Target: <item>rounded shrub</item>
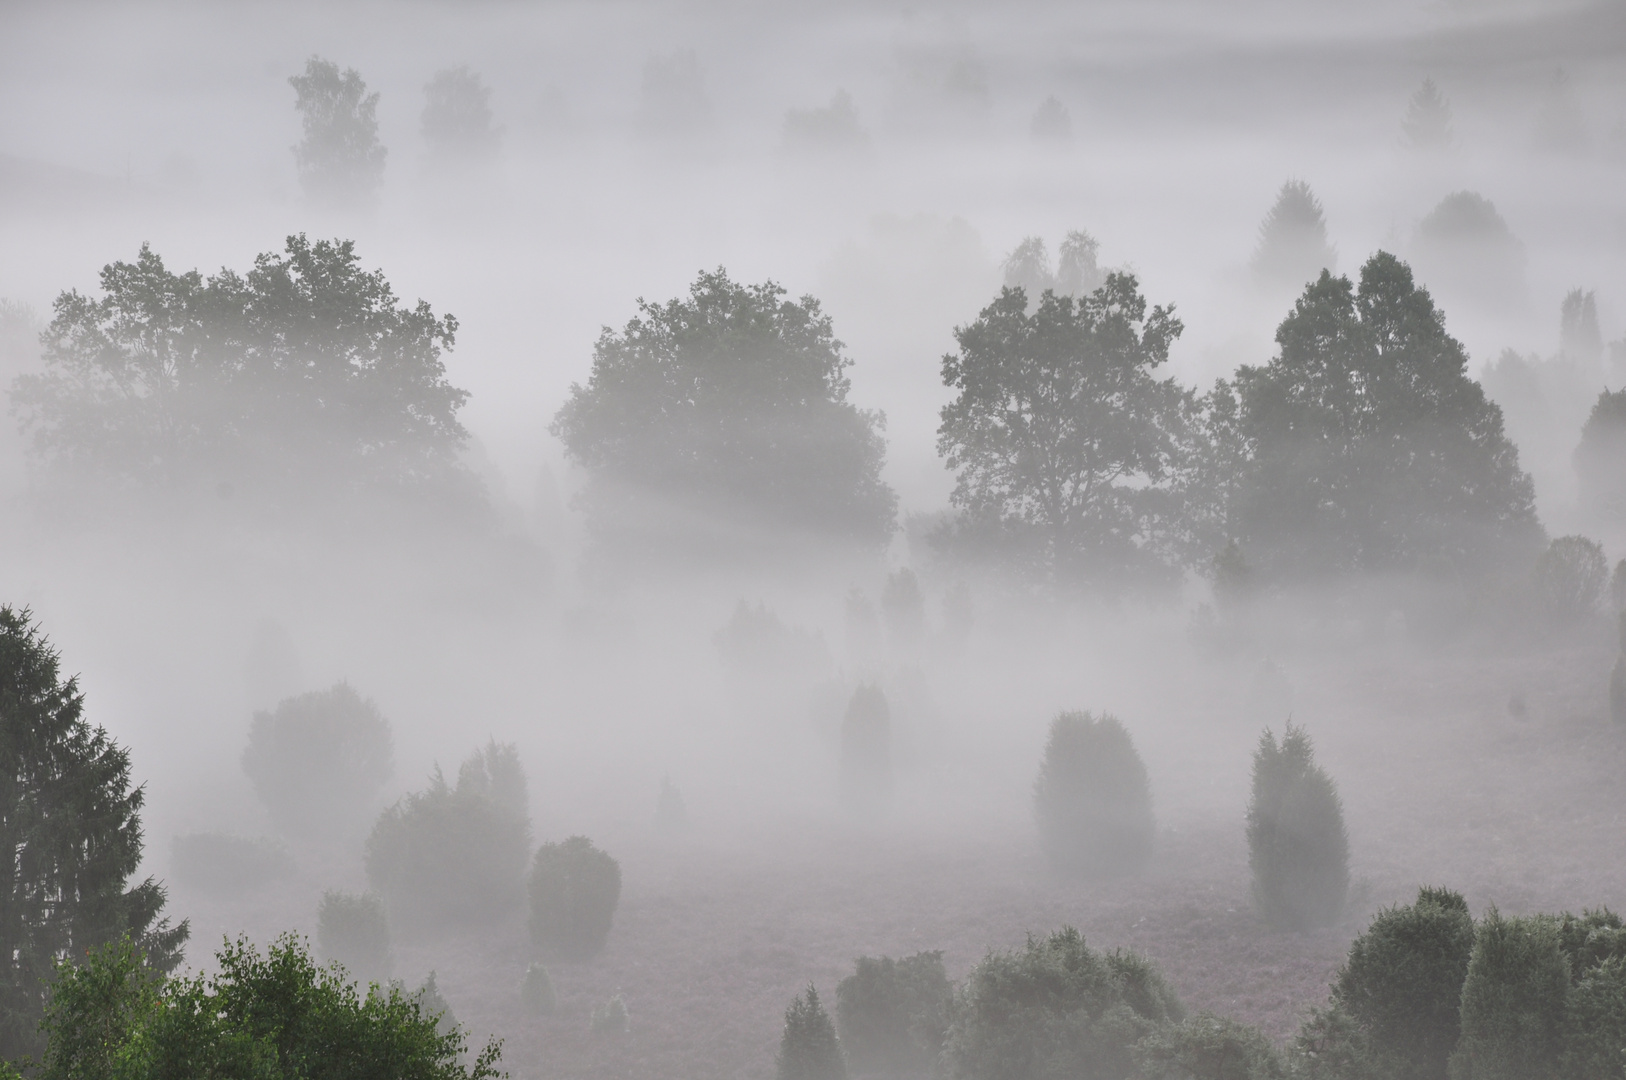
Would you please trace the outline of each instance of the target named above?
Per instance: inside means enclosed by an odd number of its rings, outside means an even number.
[[[253,717],[241,765],[278,830],[292,837],[312,837],[340,832],[363,822],[373,800],[394,771],[391,727],[376,706],[343,681],[329,689],[282,700],[274,710],[258,712]]]
[[[1333,986],[1333,1001],[1366,1030],[1373,1056],[1392,1080],[1446,1080],[1447,1063],[1460,1035],[1460,1004],[1474,939],[1473,921],[1464,898],[1450,890],[1424,887],[1413,904],[1388,908],[1378,914],[1353,944]]]
[[[855,962],[855,972],[837,984],[836,1021],[842,1047],[853,1071],[861,1075],[904,1076],[930,1076],[940,1053],[948,1006],[954,990],[945,972],[940,951],[918,953],[901,959],[862,957]]]
[[[535,854],[529,882],[530,916],[529,928],[534,947],[547,959],[582,961],[594,957],[605,947],[621,892],[621,872],[618,862],[583,836],[573,836],[562,842],[542,845]]]
[[[532,962],[527,968],[521,984],[521,1000],[526,1010],[534,1015],[545,1015],[554,1012],[557,1003],[556,995],[549,972],[543,964]]]
[[[1571,535],[1554,539],[1538,559],[1533,572],[1533,583],[1538,603],[1549,616],[1559,621],[1573,622],[1595,613],[1610,573],[1601,545],[1583,536]]]
[[[1031,1080],[1053,1076],[1126,1077],[1135,1069],[1135,1044],[1162,1026],[1185,1019],[1177,999],[1149,963],[1132,953],[1095,953],[1076,929],[1065,928],[1044,939],[1030,937],[1022,950],[990,954],[969,973],[955,995],[942,1060],[956,1080]]]
[[[813,986],[809,985],[804,994],[798,996],[787,1009],[780,1047],[776,1060],[776,1080],[846,1080],[848,1072],[836,1031]]]
[[[1332,779],[1315,763],[1313,747],[1305,730],[1288,723],[1280,742],[1268,728],[1262,735],[1253,759],[1252,796],[1246,819],[1254,899],[1262,915],[1272,926],[1297,930],[1331,925],[1341,914],[1349,883],[1348,842],[1340,800]]]
[[[326,891],[318,908],[317,946],[319,954],[324,960],[341,964],[351,976],[363,983],[383,982],[389,978],[393,964],[389,926],[384,905],[375,894],[355,895],[340,891]]]
[[[1160,1027],[1141,1041],[1136,1052],[1141,1080],[1287,1080],[1288,1071],[1270,1040],[1260,1030],[1230,1019],[1204,1014],[1179,1023]]]
[[[1586,971],[1570,990],[1561,1034],[1558,1075],[1568,1080],[1616,1080],[1626,1074],[1626,957],[1612,955]]]
[[[856,689],[848,705],[841,728],[841,757],[840,762],[842,794],[849,807],[859,811],[873,810],[886,800],[892,789],[892,743],[890,709],[885,696],[877,686],[863,685]]]
[[[1450,1060],[1450,1080],[1554,1080],[1556,1074],[1570,973],[1556,921],[1550,917],[1505,918],[1493,907],[1476,927],[1474,945],[1462,992],[1460,1041]]]
[[[618,992],[603,1004],[594,1008],[590,1016],[590,1029],[594,1035],[612,1037],[626,1035],[630,1030],[630,1014],[622,994]]]
[[[1113,715],[1082,712],[1063,712],[1053,719],[1034,789],[1034,805],[1041,843],[1052,865],[1062,872],[1092,876],[1119,873],[1137,869],[1149,856],[1156,831],[1147,772],[1128,732]]]
[[[1341,1006],[1335,1003],[1326,1008],[1311,1008],[1292,1044],[1292,1074],[1299,1080],[1378,1080],[1380,1075],[1374,1063],[1367,1030]]]

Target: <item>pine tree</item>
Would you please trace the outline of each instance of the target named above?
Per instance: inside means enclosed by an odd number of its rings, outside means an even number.
[[[37,1052],[46,991],[59,959],[83,957],[88,950],[127,936],[137,941],[151,968],[166,972],[178,964],[190,926],[158,918],[166,899],[164,886],[151,878],[126,888],[141,861],[143,789],[130,786],[130,755],[101,728],[92,728],[83,717],[84,697],[76,677],[61,679],[58,656],[27,611],[0,605],[0,841],[8,855],[0,885],[0,1058],[11,1060]]]
[[[1450,145],[1453,137],[1451,109],[1447,100],[1432,78],[1427,78],[1411,98],[1402,127],[1406,143],[1414,149],[1441,149]]]
[[[786,1011],[784,1031],[776,1064],[776,1080],[846,1080],[848,1073],[834,1025],[821,1003],[815,987],[810,984],[804,994],[797,997]]]
[[[1264,282],[1299,287],[1312,280],[1324,269],[1336,269],[1336,252],[1329,243],[1322,207],[1307,183],[1301,180],[1289,180],[1283,184],[1274,203],[1259,228],[1259,245],[1252,263],[1256,274]]]
[[[1313,747],[1306,731],[1288,722],[1280,743],[1268,728],[1262,735],[1253,762],[1252,799],[1246,818],[1255,901],[1267,922],[1286,929],[1306,929],[1331,925],[1341,913],[1349,882],[1347,833],[1335,784],[1315,762]]]
[[[1564,1011],[1570,983],[1569,966],[1561,946],[1557,921],[1547,915],[1504,919],[1494,907],[1477,925],[1475,942],[1461,997],[1461,1038],[1449,1064],[1452,1080],[1548,1080],[1556,1076]]]

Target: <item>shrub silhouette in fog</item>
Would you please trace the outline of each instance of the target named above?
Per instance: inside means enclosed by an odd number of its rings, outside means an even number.
[[[1626,521],[1626,389],[1611,391],[1605,389],[1599,395],[1582,429],[1579,444],[1574,453],[1573,462],[1579,485],[1579,500],[1583,509],[1606,522]]]
[[[1608,580],[1608,563],[1601,546],[1583,536],[1573,535],[1553,539],[1537,561],[1533,571],[1533,584],[1537,600],[1546,614],[1560,622],[1574,622],[1595,614]]]
[[[311,491],[412,491],[473,480],[456,460],[468,437],[457,416],[468,395],[447,383],[441,356],[455,344],[456,319],[436,317],[426,302],[403,308],[381,272],[361,269],[351,241],[309,241],[303,234],[287,238],[284,254],[263,253],[245,274],[225,270],[205,280],[196,270],[176,275],[144,244],[135,263],[115,262],[102,269],[100,299],[69,291],[58,296],[44,346],[44,372],[19,377],[10,393],[39,457],[50,463],[156,492],[173,489],[216,495],[220,484],[274,498],[279,511]]]
[[[1035,140],[1050,142],[1066,142],[1072,138],[1072,122],[1070,114],[1065,105],[1054,95],[1049,95],[1041,103],[1033,115],[1030,125],[1030,133]]]
[[[285,846],[277,841],[260,838],[248,838],[219,833],[194,833],[175,837],[172,844],[171,865],[175,880],[185,885],[217,893],[230,893],[256,891],[271,883],[289,876],[295,868],[293,860]]]
[[[1140,1071],[1136,1074],[1144,1080],[1286,1080],[1290,1074],[1270,1039],[1257,1029],[1228,1018],[1202,1014],[1179,1023],[1162,1026],[1146,1036],[1135,1049]]]
[[[1598,318],[1594,291],[1577,288],[1569,291],[1560,305],[1560,355],[1590,365],[1596,365],[1603,356],[1604,346]]]
[[[584,500],[592,529],[603,540],[713,561],[754,537],[783,532],[870,547],[886,543],[894,529],[896,494],[879,478],[884,454],[883,419],[848,402],[850,363],[817,299],[789,301],[774,283],[736,285],[722,269],[698,276],[687,297],[660,305],[639,301],[639,314],[618,333],[606,329],[596,344],[588,385],[577,385],[549,428],[590,475]]]
[[[274,710],[255,713],[241,764],[277,828],[289,835],[303,837],[340,834],[366,814],[382,786],[393,775],[393,748],[390,725],[372,701],[364,699],[343,681],[325,691],[315,691],[281,701]]]
[[[354,68],[341,72],[336,63],[314,56],[306,62],[304,73],[288,78],[296,93],[296,108],[302,117],[303,139],[293,150],[306,197],[315,203],[341,207],[369,206],[375,201],[382,178],[387,150],[378,139],[377,93],[368,94],[365,82]]]
[[[1323,270],[1335,271],[1337,255],[1328,240],[1322,207],[1305,181],[1289,180],[1283,184],[1274,203],[1259,227],[1259,243],[1252,262],[1254,272],[1262,281],[1299,287],[1315,279]]]
[[[1432,78],[1426,78],[1409,100],[1405,117],[1401,123],[1405,143],[1414,149],[1427,150],[1443,149],[1451,144],[1453,137],[1453,119],[1449,103]]]
[[[1626,724],[1626,610],[1622,610],[1617,613],[1618,629],[1618,654],[1610,677],[1608,697],[1611,717],[1615,722]]]
[[[317,915],[317,948],[323,960],[342,964],[350,975],[364,984],[376,982],[383,983],[389,978],[393,964],[390,934],[386,911],[382,900],[374,894],[357,895],[331,890],[323,893]]]
[[[480,77],[466,66],[438,71],[424,87],[426,102],[420,118],[421,132],[433,155],[444,161],[477,159],[494,155],[500,142],[500,132],[493,125],[493,116],[489,102],[491,92]]]
[[[1451,1080],[1537,1080],[1555,1076],[1570,972],[1561,945],[1557,922],[1550,917],[1505,918],[1493,907],[1476,926],[1475,939],[1461,998],[1461,1036],[1450,1062]]]
[[[1463,897],[1448,889],[1421,888],[1414,904],[1388,908],[1378,913],[1365,932],[1355,939],[1333,985],[1333,1001],[1362,1027],[1374,1058],[1381,1063],[1381,1075],[1392,1080],[1446,1080],[1448,1060],[1457,1043],[1461,1028],[1460,1005],[1474,939],[1474,923]]]
[[[688,815],[686,805],[681,793],[671,781],[669,776],[663,776],[656,804],[655,818],[657,826],[670,832],[680,832],[688,826]]]
[[[130,753],[84,719],[84,697],[76,677],[61,679],[58,653],[41,633],[28,610],[0,604],[0,775],[7,779],[0,796],[0,833],[7,850],[6,903],[0,907],[0,1060],[13,1061],[40,1050],[39,1022],[57,962],[126,936],[137,942],[151,967],[166,972],[178,964],[190,928],[185,921],[175,928],[159,916],[167,900],[163,885],[150,877],[127,888],[142,859],[143,787],[132,787]]]
[[[906,567],[888,574],[882,590],[880,607],[889,637],[896,647],[908,650],[918,647],[925,634],[924,595],[914,572]]]
[[[780,1046],[776,1059],[776,1080],[846,1080],[848,1073],[835,1028],[820,1001],[815,987],[809,985],[806,991],[795,999],[787,1010]]]
[[[550,975],[545,966],[539,963],[533,962],[527,968],[521,984],[521,1001],[527,1011],[534,1015],[550,1015],[556,1008],[556,995]]]
[[[941,1049],[954,989],[944,970],[941,951],[918,953],[901,959],[861,957],[856,960],[854,974],[843,979],[837,986],[836,1022],[842,1048],[852,1071],[859,1076],[928,1077],[933,1074]]]
[[[1476,192],[1460,191],[1446,196],[1418,225],[1414,245],[1417,267],[1433,288],[1451,292],[1487,309],[1517,301],[1524,293],[1524,250],[1492,202]]]
[[[1002,265],[1005,287],[1023,289],[1030,312],[1037,305],[1046,289],[1079,300],[1098,290],[1106,281],[1107,273],[1099,264],[1099,242],[1085,230],[1074,230],[1067,233],[1060,245],[1056,270],[1052,272],[1047,248],[1042,238],[1035,236],[1025,237],[1007,257]]]
[[[1364,1027],[1337,1004],[1325,1008],[1312,1006],[1294,1038],[1292,1045],[1293,1075],[1301,1080],[1381,1080],[1371,1053],[1370,1040]]]
[[[642,111],[641,120],[645,130],[653,134],[681,135],[694,133],[708,126],[711,119],[711,104],[706,92],[704,76],[694,50],[681,50],[668,54],[648,57],[643,67],[641,78]]]
[[[1145,767],[1125,727],[1111,714],[1096,715],[1086,712],[1061,712],[1052,722],[1034,790],[1034,806],[1042,845],[1053,867],[1065,873],[1093,876],[1125,872],[1138,868],[1149,857],[1155,833],[1150,787]]]
[[[618,862],[583,836],[573,836],[562,842],[543,844],[535,854],[529,881],[530,917],[529,926],[532,943],[544,958],[571,961],[589,960],[605,948],[621,893],[621,871]]]
[[[1089,948],[1079,931],[1067,927],[1046,938],[1029,937],[1025,949],[990,953],[967,976],[955,995],[943,1059],[949,1074],[959,1080],[1037,1080],[1050,1076],[1125,1077],[1134,1071],[1136,1043],[1162,1026],[1184,1020],[1184,1009],[1153,967],[1140,956],[1125,952],[1099,953]]]
[[[850,699],[842,722],[840,767],[842,795],[850,809],[873,812],[891,795],[893,779],[891,713],[885,696],[878,686],[864,685],[857,688]]]
[[[788,110],[784,123],[784,142],[787,148],[800,151],[853,152],[865,150],[869,144],[869,138],[861,125],[851,96],[844,90],[838,90],[827,106],[821,108]]]
[[[1348,844],[1341,803],[1332,779],[1315,763],[1313,747],[1306,731],[1288,722],[1280,742],[1268,728],[1261,736],[1253,761],[1251,801],[1247,813],[1247,836],[1255,902],[1267,922],[1275,927],[1298,930],[1331,925],[1341,914],[1349,883]]]
[[[951,549],[1045,579],[1120,583],[1135,576],[1171,581],[1172,515],[1169,492],[1187,421],[1190,395],[1172,380],[1154,377],[1184,327],[1167,307],[1148,308],[1132,275],[1113,272],[1099,289],[1081,300],[1047,292],[1032,311],[1022,290],[1008,288],[971,323],[954,331],[959,351],[943,357],[942,379],[957,395],[941,412],[937,450],[957,476],[950,502],[960,514],[939,538]]]
[[[618,992],[601,1005],[595,1006],[590,1015],[590,1029],[595,1035],[612,1037],[626,1035],[630,1030],[630,1014],[623,995]]]
[[[735,674],[795,682],[818,678],[828,671],[830,664],[829,651],[820,634],[788,626],[764,603],[752,605],[742,600],[737,603],[729,622],[715,634],[713,640],[724,662]]]
[[[512,748],[492,745],[465,762],[455,788],[447,784],[438,767],[425,791],[410,793],[381,815],[366,842],[365,864],[369,884],[385,901],[394,924],[422,929],[448,924],[472,924],[494,920],[519,905],[523,897],[524,866],[530,849],[529,821],[514,796],[514,777],[492,776],[486,765],[516,761]]]
[[[1253,449],[1233,497],[1232,516],[1244,546],[1269,575],[1310,577],[1359,571],[1486,574],[1535,554],[1542,537],[1531,479],[1519,466],[1518,451],[1503,431],[1501,412],[1467,374],[1467,350],[1445,332],[1442,315],[1402,261],[1381,251],[1363,265],[1358,285],[1326,273],[1309,286],[1275,334],[1279,354],[1265,367],[1242,366],[1236,377],[1240,432]]]

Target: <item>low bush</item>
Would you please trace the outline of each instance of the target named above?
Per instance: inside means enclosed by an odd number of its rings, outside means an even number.
[[[1150,964],[1134,954],[1093,952],[1075,929],[1065,928],[1044,939],[1030,938],[1022,951],[991,953],[972,970],[955,994],[942,1059],[956,1080],[1035,1080],[1057,1076],[1124,1077],[1135,1071],[1135,1045],[1162,1026],[1185,1019],[1178,1001]]]
[[[1204,1014],[1179,1023],[1161,1026],[1143,1039],[1135,1051],[1139,1062],[1138,1076],[1143,1080],[1287,1080],[1288,1071],[1269,1039],[1258,1030],[1230,1019]]]
[[[892,786],[892,739],[890,710],[886,697],[877,686],[863,685],[857,688],[850,699],[842,724],[840,770],[842,794],[849,808],[863,812],[876,810],[890,794]]]
[[[394,772],[390,725],[375,706],[342,681],[332,688],[285,699],[273,711],[255,713],[241,765],[277,829],[288,836],[306,838],[345,832],[362,825],[375,797]]]
[[[364,984],[388,981],[393,965],[390,932],[384,904],[374,893],[358,895],[331,890],[324,893],[318,908],[317,949],[323,960],[341,964],[351,976]]]
[[[918,953],[901,959],[861,957],[855,963],[855,973],[839,982],[836,992],[836,1023],[842,1047],[852,1071],[859,1076],[910,1077],[931,1076],[941,1050],[953,988],[945,972],[940,951]]]
[[[615,859],[593,845],[587,837],[577,835],[559,843],[543,844],[535,854],[529,884],[530,916],[529,928],[533,945],[545,959],[581,962],[597,955],[605,947],[621,892],[621,870]]]
[[[680,832],[688,826],[688,816],[685,802],[681,794],[669,777],[663,776],[656,804],[655,820],[658,827],[668,832]]]
[[[1341,1006],[1334,1004],[1327,1008],[1311,1008],[1292,1044],[1292,1074],[1299,1080],[1379,1080],[1387,1075],[1379,1072],[1374,1062],[1369,1038],[1365,1028]]]
[[[780,1047],[776,1060],[776,1080],[846,1080],[848,1073],[836,1031],[813,986],[809,985],[804,994],[798,996],[787,1009]]]
[[[551,1014],[556,1007],[556,996],[550,975],[545,966],[533,962],[527,968],[521,984],[521,1001],[527,1011],[534,1015],[542,1015]]]
[[[1041,842],[1053,866],[1062,872],[1092,876],[1126,872],[1137,868],[1148,859],[1156,832],[1147,772],[1129,734],[1114,716],[1064,711],[1053,720],[1034,790],[1034,806]]]
[[[470,757],[460,771],[456,788],[449,786],[437,768],[427,789],[407,795],[381,815],[366,843],[365,865],[369,884],[384,900],[395,926],[416,928],[489,922],[518,906],[524,899],[524,869],[530,846],[529,822],[523,812],[524,782],[513,747],[492,745]]]
[[[622,994],[617,992],[605,1003],[594,1008],[590,1016],[590,1029],[595,1035],[606,1036],[621,1036],[630,1032],[630,1015]]]
[[[1503,918],[1493,907],[1476,928],[1474,945],[1462,991],[1460,1040],[1449,1062],[1451,1080],[1550,1080],[1555,1079],[1571,969],[1561,946],[1558,921],[1550,917]]]
[[[1561,1034],[1558,1075],[1568,1080],[1617,1080],[1626,1074],[1626,957],[1612,955],[1586,970],[1570,990]]]
[[[1548,616],[1560,622],[1574,622],[1593,614],[1606,585],[1609,569],[1601,546],[1583,536],[1571,535],[1554,539],[1538,559],[1533,572],[1533,584],[1537,602]]]
[[[1315,763],[1313,747],[1305,730],[1288,723],[1280,743],[1268,728],[1261,737],[1253,761],[1252,796],[1246,819],[1254,899],[1266,921],[1276,927],[1299,930],[1330,925],[1339,918],[1348,889],[1348,841],[1340,801],[1333,780]]]
[[[195,833],[175,837],[172,844],[172,869],[174,880],[184,885],[219,894],[229,894],[257,890],[290,876],[295,871],[295,864],[284,843],[268,838],[248,838],[219,833]]]
[[[1352,944],[1348,956],[1333,985],[1333,1002],[1362,1027],[1368,1038],[1373,1058],[1381,1064],[1384,1076],[1398,1080],[1446,1080],[1448,1062],[1461,1030],[1460,1004],[1474,942],[1474,926],[1465,899],[1450,890],[1424,887],[1413,904],[1384,909]]]

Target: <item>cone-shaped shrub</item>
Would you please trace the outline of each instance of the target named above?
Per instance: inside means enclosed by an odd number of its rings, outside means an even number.
[[[1364,1028],[1384,1075],[1399,1080],[1446,1080],[1448,1061],[1460,1034],[1460,1004],[1474,939],[1473,921],[1464,898],[1448,889],[1421,888],[1415,904],[1391,907],[1377,914],[1366,931],[1355,940],[1333,986],[1333,1001]]]
[[[1616,1080],[1626,1074],[1626,957],[1611,956],[1587,970],[1569,992],[1561,1040],[1559,1075],[1569,1080]]]
[[[959,1080],[1024,1080],[1059,1076],[1124,1077],[1134,1072],[1134,1044],[1163,1025],[1184,1019],[1180,1004],[1155,970],[1143,958],[1127,953],[1100,954],[1088,948],[1081,933],[1066,927],[1045,939],[1030,938],[1022,951],[991,953],[973,970],[956,993],[943,1058],[949,1074]]]
[[[890,794],[892,784],[891,735],[890,709],[882,691],[877,686],[863,685],[854,692],[843,720],[841,736],[841,779],[843,796],[849,807],[862,811],[875,810]]]
[[[1261,737],[1253,761],[1252,798],[1246,819],[1255,902],[1268,923],[1284,929],[1305,929],[1330,925],[1339,917],[1348,888],[1348,842],[1340,801],[1333,781],[1315,762],[1312,743],[1305,731],[1288,723],[1280,743],[1268,728]]]
[[[1450,1060],[1451,1080],[1552,1080],[1556,1075],[1570,971],[1561,943],[1558,923],[1550,917],[1504,918],[1493,907],[1477,926],[1474,945],[1462,993],[1460,1041]]]
[[[1119,873],[1138,868],[1150,854],[1155,828],[1147,771],[1127,731],[1113,715],[1082,712],[1063,712],[1053,720],[1034,790],[1035,812],[1042,844],[1053,866],[1064,872],[1092,876]]]
[[[343,965],[349,974],[362,983],[383,982],[389,978],[392,966],[391,939],[385,908],[381,899],[373,894],[354,895],[340,891],[329,891],[324,893],[318,909],[317,945],[322,959]]]
[[[776,1080],[845,1080],[848,1074],[834,1025],[821,1003],[815,988],[810,984],[805,993],[796,998],[786,1012],[784,1029],[776,1064]]]
[[[1619,614],[1619,654],[1612,671],[1609,687],[1609,697],[1611,718],[1617,723],[1626,724],[1626,610]],[[1622,576],[1617,569],[1617,577]]]
[[[1140,1064],[1139,1077],[1149,1080],[1286,1080],[1288,1072],[1270,1040],[1259,1030],[1233,1020],[1204,1014],[1174,1025],[1163,1026],[1143,1040],[1136,1051]]]
[[[895,961],[890,958],[860,957],[855,964],[855,973],[838,983],[836,1017],[841,1044],[855,1073],[860,1075],[901,1076],[930,1076],[939,1055],[953,989],[944,969],[941,951],[924,952]]]
[[[621,891],[621,871],[616,859],[594,846],[588,838],[576,835],[560,843],[543,844],[536,853],[529,883],[530,909],[530,932],[534,946],[545,958],[572,961],[588,960],[599,953],[605,946]]]
[[[526,1010],[535,1015],[543,1015],[552,1013],[556,1007],[556,995],[551,978],[545,966],[539,963],[530,963],[521,982],[521,1000]]]

